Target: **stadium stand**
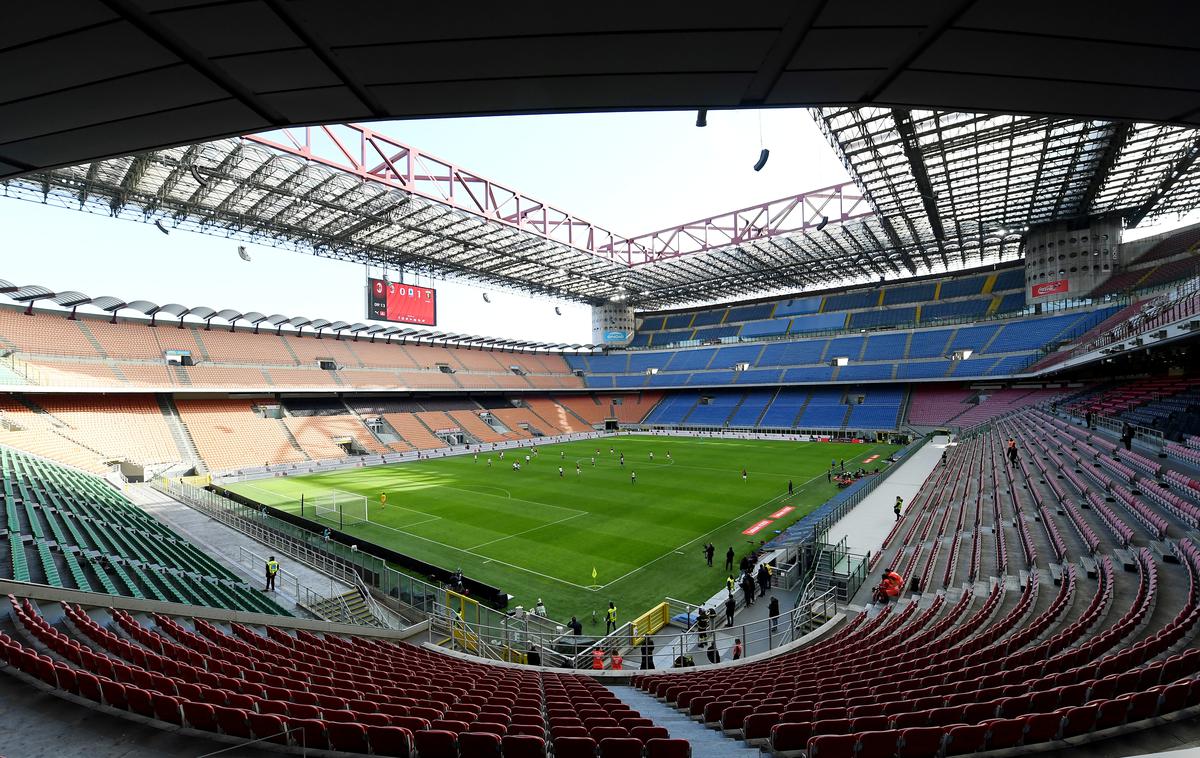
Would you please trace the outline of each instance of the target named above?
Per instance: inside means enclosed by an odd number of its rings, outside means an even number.
[[[0,575],[20,581],[126,596],[265,613],[286,614],[275,603],[125,499],[121,494],[93,476],[0,446],[6,538],[0,548]]]
[[[198,399],[178,398],[176,404],[181,418],[202,459],[212,470],[226,470],[271,464],[300,462],[307,459],[305,453],[290,439],[287,429],[279,419],[261,417],[256,411],[254,401],[234,399]]]
[[[1119,478],[1091,465],[1094,450],[1104,461],[1115,452],[1112,442],[1036,410],[1025,409],[1002,418],[993,432],[977,435],[951,449],[891,531],[873,565],[892,565],[932,599],[932,603],[906,599],[854,615],[832,636],[800,650],[735,666],[634,676],[634,684],[713,728],[779,755],[939,755],[1032,746],[1118,727],[1149,728],[1162,716],[1200,703],[1200,651],[1188,647],[1200,618],[1200,551],[1185,534],[1194,526],[1200,500],[1141,499]],[[1020,572],[1029,577],[1014,587],[990,578],[984,592],[959,591],[960,583]],[[1159,562],[1150,548],[1131,545],[1131,539],[1157,539],[1170,532],[1178,535]],[[1004,441],[1011,436],[1018,440],[1018,464],[1005,462]],[[1111,489],[1119,506],[1111,506],[1095,493],[1096,485]],[[1118,572],[1109,550],[1117,551],[1129,574]]]

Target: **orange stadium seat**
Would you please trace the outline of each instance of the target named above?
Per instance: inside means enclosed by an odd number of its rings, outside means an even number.
[[[236,399],[181,399],[176,400],[179,412],[202,458],[211,469],[222,470],[263,465],[267,463],[293,463],[305,460],[305,455],[291,443],[280,420],[258,417],[253,410],[253,401]]]
[[[382,417],[408,444],[417,449],[434,449],[447,447],[446,443],[435,435],[418,419],[416,414],[406,413],[385,413]]]

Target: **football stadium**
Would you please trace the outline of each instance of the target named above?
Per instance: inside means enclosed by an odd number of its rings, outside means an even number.
[[[509,9],[301,0],[50,0],[14,7],[0,43],[0,397],[0,756],[383,756],[429,758],[932,758],[965,755],[1139,756],[1200,751],[1200,54],[1200,5],[1000,2],[833,3],[546,5]]]

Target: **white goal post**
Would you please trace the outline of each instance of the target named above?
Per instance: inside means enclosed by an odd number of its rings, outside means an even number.
[[[305,496],[302,502],[302,515],[340,529],[357,524],[372,521],[369,517],[369,503],[365,496],[338,490],[333,490]]]

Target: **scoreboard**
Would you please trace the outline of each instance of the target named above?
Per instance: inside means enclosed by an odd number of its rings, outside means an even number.
[[[392,282],[385,283],[384,280],[368,277],[367,319],[428,326],[436,326],[436,290],[407,284]]]

